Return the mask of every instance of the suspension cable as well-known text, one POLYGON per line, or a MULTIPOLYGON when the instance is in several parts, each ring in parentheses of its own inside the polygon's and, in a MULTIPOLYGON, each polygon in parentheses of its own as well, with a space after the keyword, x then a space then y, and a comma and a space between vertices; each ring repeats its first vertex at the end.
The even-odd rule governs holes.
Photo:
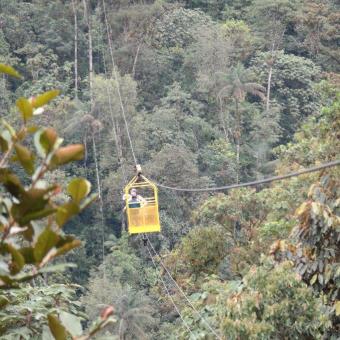
MULTIPOLYGON (((126 174, 125 161, 124 161, 120 139, 118 136, 117 128, 114 117, 111 93, 112 88, 110 79, 108 77, 107 67, 106 65, 104 49, 102 51, 103 63, 103 67, 104 71, 105 79, 109 81, 109 86, 106 87, 106 91, 109 102, 109 108, 112 127, 111 131, 113 136, 118 158, 118 163, 120 167, 122 174, 122 187, 124 187, 127 183, 128 182, 126 174)), ((125 216, 123 212, 123 210, 124 204, 121 208, 122 231, 124 229, 125 221, 124 223, 125 216)), ((121 201, 120 199, 117 201, 121 201)))
POLYGON ((161 281, 167 294, 173 305, 176 311, 183 323, 186 328, 193 337, 194 339, 196 338, 192 332, 186 321, 184 319, 172 296, 171 295, 166 285, 166 284, 161 275, 157 269, 157 266, 150 250, 149 246, 147 245, 148 252, 154 266, 154 267, 158 274, 159 278, 161 281))
MULTIPOLYGON (((255 186, 294 177, 301 176, 299 175, 315 172, 327 168, 334 167, 340 165, 340 160, 336 160, 331 162, 326 163, 306 169, 289 173, 285 175, 275 176, 270 177, 265 179, 248 182, 244 183, 240 183, 217 187, 199 188, 188 188, 174 187, 159 183, 153 180, 156 185, 161 188, 175 191, 190 192, 206 192, 228 190, 238 188, 255 186)), ((134 149, 130 133, 120 89, 118 75, 117 73, 113 55, 112 40, 110 34, 110 27, 107 18, 106 11, 105 0, 102 0, 108 41, 114 75, 116 84, 117 92, 118 93, 121 110, 123 117, 129 142, 135 165, 137 166, 138 163, 136 158, 134 149)))
POLYGON ((196 308, 191 302, 190 300, 185 293, 172 276, 170 272, 164 264, 160 256, 151 243, 149 238, 146 233, 145 236, 153 251, 158 257, 160 263, 162 267, 166 272, 178 290, 183 296, 189 305, 193 310, 206 325, 211 332, 215 335, 217 339, 222 340, 221 336, 218 335, 215 330, 214 330, 203 316, 196 308))
MULTIPOLYGON (((93 128, 91 135, 92 141, 92 146, 95 165, 97 185, 98 194, 99 202, 99 209, 101 220, 101 227, 102 249, 102 258, 103 274, 103 278, 106 279, 106 273, 105 250, 105 219, 103 205, 104 207, 102 192, 101 180, 100 176, 98 159, 97 146, 95 139, 96 132, 93 128)), ((94 100, 93 93, 91 96, 91 113, 93 116, 94 100)), ((98 134, 98 140, 101 144, 102 140, 101 129, 99 128, 97 132, 98 134)), ((86 1, 84 1, 84 5, 85 13, 87 10, 86 5, 86 1)), ((72 0, 73 9, 75 10, 74 4, 72 0)), ((105 64, 104 67, 105 70, 105 64)))
POLYGON ((230 185, 217 187, 197 188, 188 188, 174 187, 162 184, 157 182, 153 180, 154 184, 161 188, 175 191, 190 192, 204 192, 217 191, 228 190, 238 188, 256 186, 263 184, 281 180, 293 177, 296 177, 301 175, 318 171, 328 168, 334 167, 340 165, 340 160, 336 160, 305 169, 293 172, 283 175, 270 177, 265 179, 230 185))
MULTIPOLYGON (((265 179, 248 182, 217 187, 203 188, 183 188, 164 185, 153 181, 158 187, 169 190, 187 192, 204 192, 228 190, 238 188, 255 186, 263 184, 299 176, 305 174, 314 172, 340 165, 340 160, 335 160, 335 161, 324 163, 320 165, 278 176, 273 176, 265 179)), ((104 17, 105 21, 107 36, 111 58, 112 64, 112 69, 115 80, 117 93, 119 98, 119 102, 132 154, 136 166, 138 164, 133 145, 129 129, 122 97, 119 82, 118 74, 117 72, 113 54, 112 41, 110 31, 111 28, 108 22, 106 12, 105 0, 102 0, 104 17)), ((210 325, 202 315, 191 302, 185 293, 172 276, 170 272, 164 264, 160 256, 151 243, 147 235, 145 236, 153 251, 158 257, 161 265, 184 298, 193 310, 206 325, 211 332, 215 335, 217 339, 223 340, 210 325)), ((195 338, 190 328, 183 318, 170 293, 161 275, 159 273, 159 277, 176 311, 183 322, 183 323, 191 335, 195 338)), ((157 267, 155 261, 151 253, 149 246, 147 246, 148 251, 153 264, 157 271, 157 267)))
MULTIPOLYGON (((265 179, 248 182, 244 183, 240 183, 217 187, 199 188, 188 188, 174 187, 163 184, 153 181, 157 186, 161 188, 175 191, 190 192, 203 192, 220 191, 234 189, 238 188, 255 186, 294 177, 301 176, 299 175, 315 172, 327 168, 334 167, 340 165, 340 159, 335 161, 326 163, 306 169, 289 173, 285 175, 275 176, 270 177, 265 179)), ((111 58, 113 71, 114 76, 121 110, 124 121, 129 142, 135 165, 138 164, 133 145, 128 124, 126 117, 125 110, 122 98, 120 89, 119 80, 114 60, 112 42, 110 31, 111 28, 108 22, 106 11, 105 0, 102 0, 104 17, 106 26, 107 36, 111 58)))
POLYGON ((128 123, 126 117, 125 110, 122 98, 119 82, 118 74, 117 72, 113 54, 112 41, 110 32, 111 28, 108 22, 106 12, 105 0, 102 0, 104 17, 106 27, 107 35, 112 64, 112 69, 115 79, 116 86, 117 92, 119 99, 120 106, 122 114, 126 128, 127 135, 129 140, 130 146, 134 161, 136 167, 138 163, 135 154, 132 141, 129 130, 128 123))

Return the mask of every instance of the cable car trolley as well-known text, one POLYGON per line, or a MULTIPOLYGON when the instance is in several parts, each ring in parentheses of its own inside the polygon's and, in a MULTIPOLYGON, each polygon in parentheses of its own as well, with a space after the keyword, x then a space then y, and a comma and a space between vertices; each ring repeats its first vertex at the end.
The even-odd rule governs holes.
POLYGON ((160 232, 159 210, 158 197, 158 190, 155 184, 142 175, 140 165, 137 165, 137 175, 133 177, 131 181, 127 184, 124 190, 124 196, 128 226, 128 230, 129 234, 135 234, 156 232, 160 232))

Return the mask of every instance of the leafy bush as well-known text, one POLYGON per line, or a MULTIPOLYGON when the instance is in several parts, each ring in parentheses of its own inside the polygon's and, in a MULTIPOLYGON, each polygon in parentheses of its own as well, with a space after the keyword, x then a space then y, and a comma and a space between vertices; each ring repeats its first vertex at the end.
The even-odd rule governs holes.
POLYGON ((226 240, 223 234, 223 229, 217 226, 211 227, 197 227, 193 229, 183 238, 181 243, 177 249, 170 256, 166 261, 170 267, 174 266, 177 268, 170 268, 176 272, 177 270, 192 274, 196 276, 201 273, 211 273, 215 272, 218 266, 225 255, 227 245, 226 240))
POLYGON ((299 220, 298 224, 293 230, 288 240, 275 242, 272 246, 271 252, 275 255, 277 259, 288 258, 294 261, 295 267, 297 272, 308 285, 312 286, 317 293, 323 297, 323 302, 330 307, 326 310, 331 317, 333 324, 331 334, 336 337, 340 331, 339 312, 340 272, 339 260, 340 248, 340 229, 338 189, 339 187, 339 181, 336 176, 337 170, 333 170, 334 173, 326 174, 322 176, 319 182, 311 186, 307 200, 297 209, 296 214, 299 220))
POLYGON ((243 280, 244 284, 240 292, 230 294, 226 300, 220 299, 219 309, 225 310, 221 319, 221 329, 228 339, 246 338, 251 339, 266 339, 281 338, 283 334, 290 339, 305 339, 309 338, 320 339, 330 323, 323 310, 321 299, 315 298, 312 291, 301 281, 294 271, 292 263, 286 261, 277 266, 272 260, 265 259, 261 266, 252 268, 243 280))
MULTIPOLYGON (((301 280, 294 270, 293 263, 286 261, 278 265, 272 258, 262 257, 260 266, 253 266, 241 281, 234 281, 222 282, 211 277, 209 281, 203 284, 199 293, 192 294, 191 298, 196 307, 214 329, 218 331, 223 339, 268 339, 321 339, 331 324, 321 300, 315 297, 312 290, 301 280)), ((185 320, 191 327, 198 338, 210 339, 210 332, 190 308, 184 310, 185 320)), ((177 329, 177 333, 183 338, 190 337, 185 327, 177 329)))
POLYGON ((265 201, 259 197, 254 189, 242 189, 238 190, 233 190, 228 193, 228 195, 220 194, 214 196, 205 201, 200 208, 196 210, 194 215, 195 221, 201 224, 214 224, 218 223, 224 230, 225 235, 229 237, 235 244, 249 242, 252 238, 254 231, 266 217, 268 208, 265 201))
POLYGON ((62 322, 65 322, 68 327, 71 322, 72 326, 70 329, 72 335, 80 335, 82 332, 81 320, 86 320, 86 316, 81 311, 75 291, 77 287, 59 284, 53 284, 48 286, 34 287, 28 285, 22 286, 20 289, 10 290, 6 296, 8 302, 6 306, 0 310, 0 319, 1 321, 0 332, 3 336, 0 338, 25 339, 30 339, 49 333, 47 315, 51 313, 59 315, 62 322))
MULTIPOLYGON (((23 336, 27 338, 36 333, 41 334, 41 326, 48 323, 50 331, 46 328, 48 333, 61 340, 68 338, 70 334, 81 335, 82 331, 80 324, 75 334, 73 329, 67 326, 74 324, 74 316, 64 312, 60 309, 55 308, 55 300, 60 292, 51 300, 52 287, 38 288, 22 285, 38 276, 63 270, 69 266, 61 263, 51 266, 52 261, 80 245, 80 241, 73 236, 64 234, 62 228, 70 219, 81 212, 95 199, 96 195, 88 196, 92 187, 86 179, 75 178, 68 183, 67 193, 71 198, 65 203, 59 201, 57 197, 62 189, 58 183, 49 184, 45 179, 46 174, 69 162, 82 159, 84 152, 83 145, 78 144, 61 147, 63 140, 52 127, 44 128, 31 124, 32 116, 43 113, 45 106, 60 93, 57 89, 29 99, 22 97, 17 100, 16 105, 21 115, 21 126, 17 131, 3 119, 0 134, 0 146, 2 153, 0 161, 0 181, 1 185, 0 206, 0 289, 4 292, 0 293, 0 318, 1 324, 0 333, 8 338, 12 333, 13 328, 23 336), (25 304, 28 292, 30 298, 29 303, 25 304), (30 144, 35 146, 34 152, 30 144)), ((10 66, 0 64, 0 72, 18 78, 22 76, 10 66)), ((89 333, 94 333, 107 323, 113 321, 108 318, 111 312, 107 312, 89 333)), ((66 288, 62 293, 67 301, 66 288)))

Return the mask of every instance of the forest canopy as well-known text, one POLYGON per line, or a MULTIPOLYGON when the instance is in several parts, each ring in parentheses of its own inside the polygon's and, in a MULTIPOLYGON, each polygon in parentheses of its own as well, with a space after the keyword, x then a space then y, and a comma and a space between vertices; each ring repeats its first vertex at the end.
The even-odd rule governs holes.
POLYGON ((296 339, 338 339, 340 335, 340 265, 339 166, 275 182, 223 191, 174 191, 161 186, 198 189, 232 185, 282 175, 339 160, 340 148, 340 5, 334 0, 33 0, 0 0, 0 183, 0 339, 296 339), (125 186, 135 174, 135 163, 141 164, 143 175, 158 184, 161 233, 134 236, 128 234, 123 195, 125 186))

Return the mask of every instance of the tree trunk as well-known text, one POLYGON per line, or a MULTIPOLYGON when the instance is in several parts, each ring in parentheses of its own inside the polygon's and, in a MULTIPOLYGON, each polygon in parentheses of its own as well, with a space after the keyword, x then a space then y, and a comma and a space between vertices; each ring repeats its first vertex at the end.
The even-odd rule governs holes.
POLYGON ((103 270, 103 274, 104 278, 106 277, 105 258, 105 244, 104 246, 105 240, 105 222, 103 210, 103 203, 101 187, 98 162, 96 146, 95 139, 95 135, 93 131, 92 133, 92 138, 93 150, 95 165, 96 175, 97 185, 98 195, 100 207, 101 222, 102 230, 102 256, 103 270))
POLYGON ((6 77, 4 73, 1 78, 0 84, 1 92, 0 102, 1 106, 0 115, 1 113, 5 113, 7 109, 7 104, 5 108, 6 100, 5 102, 6 94, 6 77), (2 111, 3 109, 3 112, 2 111))
POLYGON ((136 54, 135 56, 133 65, 132 70, 132 77, 134 80, 135 74, 136 66, 138 58, 141 45, 141 43, 139 43, 137 49, 136 54))
POLYGON ((260 179, 259 175, 260 161, 259 163, 260 153, 258 149, 257 148, 255 157, 256 159, 256 180, 259 180, 260 179))
POLYGON ((271 58, 269 62, 267 63, 269 67, 268 77, 267 81, 267 85, 266 102, 266 111, 268 112, 270 108, 270 103, 271 87, 271 83, 273 67, 274 62, 275 42, 273 42, 271 50, 271 58))
POLYGON ((74 17, 74 76, 75 94, 75 98, 78 99, 78 22, 77 10, 73 0, 72 1, 72 5, 74 17))
POLYGON ((85 133, 84 140, 84 162, 85 174, 87 177, 87 159, 88 155, 87 144, 87 133, 85 133))
POLYGON ((106 29, 108 42, 109 46, 110 56, 111 56, 112 66, 114 69, 115 65, 113 53, 112 39, 111 34, 110 26, 108 22, 106 11, 105 0, 102 1, 104 17, 106 29))
POLYGON ((271 63, 269 67, 269 70, 267 84, 267 88, 266 105, 266 111, 269 112, 270 106, 270 101, 271 87, 272 71, 273 70, 272 63, 271 63))
POLYGON ((88 53, 89 63, 89 90, 90 94, 91 112, 93 112, 94 103, 93 96, 93 55, 92 36, 91 25, 90 16, 89 12, 87 8, 87 0, 83 0, 84 12, 86 23, 88 27, 88 45, 89 49, 88 53))
POLYGON ((219 104, 220 108, 220 118, 222 126, 222 127, 226 141, 228 142, 229 141, 228 136, 227 127, 226 129, 225 121, 223 115, 223 106, 222 99, 220 96, 219 100, 220 106, 219 104))
POLYGON ((240 146, 241 128, 241 122, 239 110, 239 105, 238 100, 235 101, 236 113, 237 126, 236 137, 236 151, 237 169, 236 181, 237 185, 239 183, 240 171, 240 146))

